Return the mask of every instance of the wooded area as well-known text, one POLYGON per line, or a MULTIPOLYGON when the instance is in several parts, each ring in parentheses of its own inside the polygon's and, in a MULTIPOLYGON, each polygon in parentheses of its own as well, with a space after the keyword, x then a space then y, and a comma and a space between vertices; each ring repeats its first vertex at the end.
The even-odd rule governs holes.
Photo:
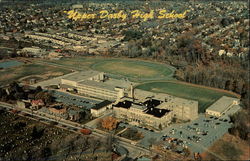
MULTIPOLYGON (((249 53, 243 56, 231 56, 221 55, 221 56, 217 53, 209 50, 203 45, 203 41, 195 38, 195 31, 188 31, 183 34, 177 37, 175 44, 169 48, 166 48, 171 41, 166 39, 162 40, 154 40, 146 35, 145 32, 143 38, 138 39, 138 35, 141 35, 141 33, 135 34, 136 31, 132 32, 128 31, 130 32, 125 32, 125 36, 126 40, 129 40, 128 45, 128 50, 121 53, 123 56, 132 57, 130 58, 140 57, 149 59, 153 59, 161 62, 165 62, 174 66, 177 68, 175 75, 177 79, 188 82, 227 90, 232 91, 241 95, 246 108, 249 107, 249 103, 245 100, 249 97, 249 88, 248 69, 249 53), (133 38, 132 41, 128 39, 133 38)), ((247 40, 245 38, 247 33, 239 28, 240 34, 243 41, 247 40)), ((215 47, 221 43, 219 39, 211 41, 211 45, 215 47)))

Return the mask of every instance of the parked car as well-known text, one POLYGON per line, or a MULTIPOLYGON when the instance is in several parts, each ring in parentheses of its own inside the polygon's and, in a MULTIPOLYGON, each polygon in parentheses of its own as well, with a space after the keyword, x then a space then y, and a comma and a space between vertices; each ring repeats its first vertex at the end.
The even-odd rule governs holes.
POLYGON ((89 129, 85 128, 81 129, 80 128, 80 132, 85 135, 89 135, 93 132, 89 129))

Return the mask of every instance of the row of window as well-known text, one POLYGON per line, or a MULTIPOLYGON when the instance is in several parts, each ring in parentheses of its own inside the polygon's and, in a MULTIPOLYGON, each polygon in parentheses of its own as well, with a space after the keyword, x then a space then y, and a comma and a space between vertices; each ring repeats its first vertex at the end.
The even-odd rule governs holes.
POLYGON ((78 88, 79 91, 84 91, 96 93, 100 93, 110 95, 115 95, 116 97, 117 93, 117 92, 110 91, 106 90, 97 90, 89 88, 78 88))
POLYGON ((88 91, 83 90, 79 90, 79 94, 80 93, 92 96, 106 99, 115 99, 116 97, 116 95, 111 96, 113 95, 110 96, 110 95, 100 93, 88 91))
POLYGON ((141 121, 148 124, 152 124, 156 122, 156 120, 159 120, 160 118, 159 119, 155 118, 155 119, 150 116, 147 116, 143 115, 143 116, 138 114, 130 113, 125 114, 118 112, 115 113, 121 118, 126 118, 132 120, 130 121, 135 121, 140 123, 140 121, 141 121))

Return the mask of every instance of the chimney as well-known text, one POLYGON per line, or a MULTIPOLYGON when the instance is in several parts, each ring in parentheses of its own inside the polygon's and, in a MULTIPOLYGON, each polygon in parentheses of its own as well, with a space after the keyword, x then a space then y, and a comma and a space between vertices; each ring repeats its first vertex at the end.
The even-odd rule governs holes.
POLYGON ((131 84, 131 88, 130 86, 131 90, 130 93, 131 91, 130 95, 131 93, 131 97, 134 101, 134 91, 132 83, 131 84))

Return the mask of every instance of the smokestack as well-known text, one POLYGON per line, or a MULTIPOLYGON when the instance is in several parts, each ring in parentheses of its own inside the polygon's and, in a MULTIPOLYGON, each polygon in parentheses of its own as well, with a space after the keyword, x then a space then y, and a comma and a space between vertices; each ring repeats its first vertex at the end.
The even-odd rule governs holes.
POLYGON ((130 86, 131 90, 131 94, 130 92, 131 96, 131 97, 134 101, 134 91, 132 83, 131 84, 131 88, 130 86))

